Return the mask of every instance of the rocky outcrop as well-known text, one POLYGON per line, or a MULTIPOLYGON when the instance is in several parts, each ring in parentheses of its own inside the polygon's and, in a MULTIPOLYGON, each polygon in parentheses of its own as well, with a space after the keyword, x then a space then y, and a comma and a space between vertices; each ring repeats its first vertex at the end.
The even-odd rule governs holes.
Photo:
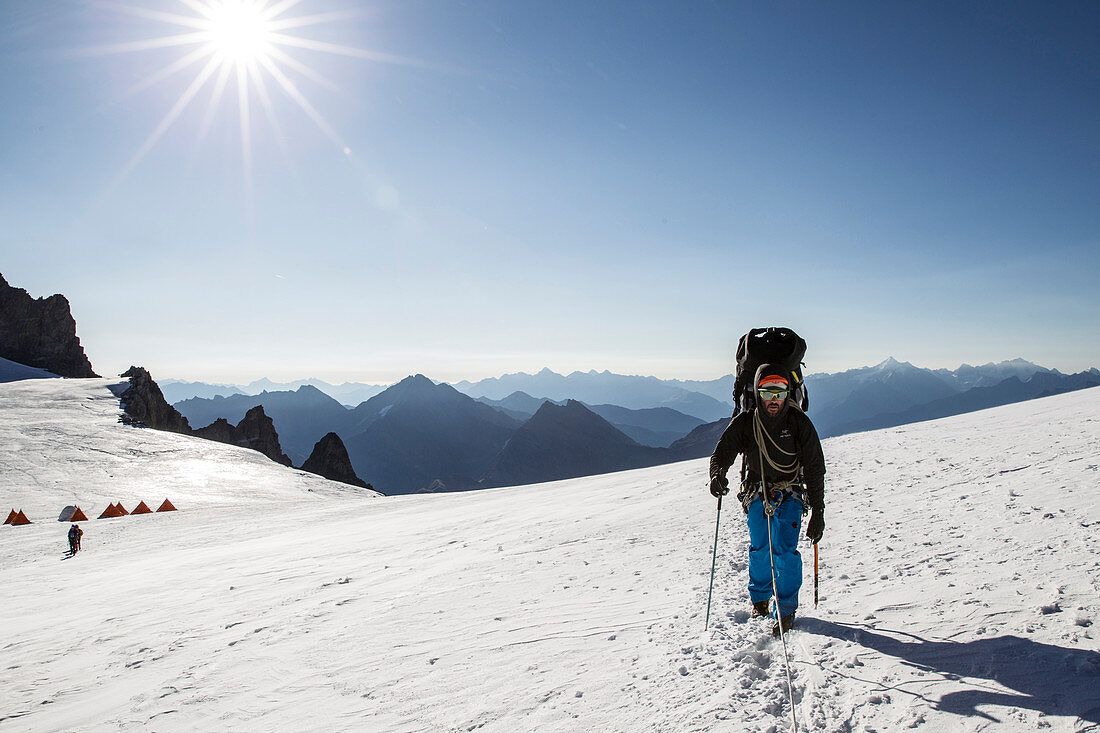
POLYGON ((219 418, 209 425, 195 430, 194 435, 206 439, 251 449, 262 453, 272 460, 286 466, 292 466, 291 459, 283 453, 277 432, 271 418, 265 414, 263 406, 259 405, 249 410, 241 421, 235 426, 223 418, 219 418))
POLYGON ((132 366, 129 370, 121 375, 130 379, 130 387, 120 395, 121 406, 125 412, 122 422, 188 435, 193 434, 188 421, 177 410, 167 403, 159 387, 145 368, 132 366))
POLYGON ((360 431, 352 411, 312 386, 303 385, 295 391, 268 392, 252 395, 237 394, 227 397, 215 397, 210 399, 194 398, 173 404, 194 426, 209 425, 218 418, 224 418, 233 425, 242 420, 248 410, 258 405, 263 405, 265 414, 270 417, 278 433, 281 448, 297 466, 308 458, 317 441, 328 432, 336 432, 345 437, 360 431))
POLYGON ((205 427, 194 430, 194 435, 201 438, 218 442, 244 447, 248 447, 248 441, 240 433, 235 426, 230 423, 224 418, 218 418, 215 422, 205 427))
POLYGON ((284 454, 280 445, 278 435, 271 418, 266 415, 261 404, 249 410, 236 428, 248 447, 261 452, 272 460, 286 466, 292 466, 291 459, 284 454))
POLYGON ((25 290, 12 287, 0 274, 0 357, 25 365, 42 369, 62 377, 97 378, 76 334, 76 322, 71 314, 69 302, 64 296, 56 294, 46 298, 33 299, 25 290))
POLYGON ((338 435, 334 432, 328 432, 315 446, 310 456, 301 467, 302 470, 319 475, 327 479, 369 489, 371 486, 357 477, 344 444, 338 435))

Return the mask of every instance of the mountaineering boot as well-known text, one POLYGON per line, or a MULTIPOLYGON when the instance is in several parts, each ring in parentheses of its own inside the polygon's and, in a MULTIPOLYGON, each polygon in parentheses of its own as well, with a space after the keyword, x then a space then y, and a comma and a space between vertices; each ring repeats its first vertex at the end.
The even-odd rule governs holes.
POLYGON ((786 616, 782 617, 779 624, 776 624, 773 628, 773 635, 778 638, 782 633, 784 634, 790 630, 793 626, 795 618, 795 614, 793 612, 786 616))
POLYGON ((765 600, 763 601, 753 602, 752 606, 753 608, 753 617, 766 617, 770 616, 769 601, 765 600))

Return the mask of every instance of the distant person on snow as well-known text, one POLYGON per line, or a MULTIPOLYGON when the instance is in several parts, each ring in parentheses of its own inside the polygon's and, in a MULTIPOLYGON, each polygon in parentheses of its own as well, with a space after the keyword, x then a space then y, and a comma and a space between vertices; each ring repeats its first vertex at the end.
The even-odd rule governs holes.
POLYGON ((74 523, 71 526, 68 532, 68 538, 70 549, 70 555, 75 555, 80 549, 80 544, 83 531, 78 525, 74 523))
POLYGON ((755 374, 755 407, 736 415, 722 434, 710 459, 710 492, 717 497, 729 492, 726 473, 738 455, 743 455, 742 485, 738 497, 746 513, 750 540, 748 589, 754 616, 770 616, 769 602, 773 595, 772 559, 774 563, 777 608, 779 621, 772 630, 777 636, 789 630, 793 624, 802 580, 802 562, 797 547, 802 516, 808 509, 810 513, 806 535, 815 545, 824 533, 824 484, 825 464, 820 440, 810 419, 787 398, 790 393, 789 372, 781 366, 763 363, 755 374))

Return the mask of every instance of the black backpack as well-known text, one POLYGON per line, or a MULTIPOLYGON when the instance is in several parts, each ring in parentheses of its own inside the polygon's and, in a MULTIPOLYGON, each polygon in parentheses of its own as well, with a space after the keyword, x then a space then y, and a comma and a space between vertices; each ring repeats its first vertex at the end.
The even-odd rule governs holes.
POLYGON ((751 409, 755 404, 755 375, 760 365, 770 363, 781 365, 789 372, 790 392, 789 399, 804 411, 808 409, 809 403, 801 369, 807 347, 806 342, 791 329, 782 327, 752 329, 740 338, 737 349, 734 391, 734 414, 751 409))

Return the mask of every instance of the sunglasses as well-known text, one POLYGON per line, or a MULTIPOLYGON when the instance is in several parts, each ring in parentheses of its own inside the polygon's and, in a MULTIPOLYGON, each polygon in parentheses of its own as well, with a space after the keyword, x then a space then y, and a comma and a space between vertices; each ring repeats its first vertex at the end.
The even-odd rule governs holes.
POLYGON ((765 400, 774 400, 785 399, 788 395, 788 390, 782 389, 759 389, 758 392, 761 398, 765 400))

